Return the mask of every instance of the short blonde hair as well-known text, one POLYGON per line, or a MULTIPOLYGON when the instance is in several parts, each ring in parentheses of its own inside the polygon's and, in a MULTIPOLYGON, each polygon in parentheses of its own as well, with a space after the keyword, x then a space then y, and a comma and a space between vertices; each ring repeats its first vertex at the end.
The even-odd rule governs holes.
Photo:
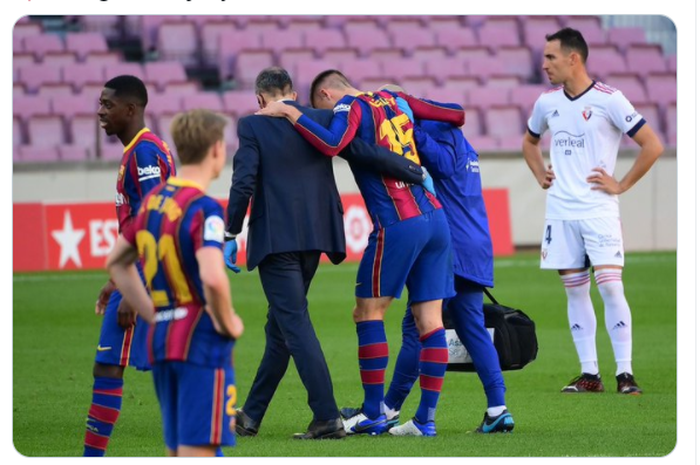
POLYGON ((223 139, 223 131, 228 121, 224 116, 206 109, 195 109, 177 115, 171 123, 170 130, 175 146, 178 158, 183 165, 198 164, 205 158, 210 148, 217 142, 223 139))

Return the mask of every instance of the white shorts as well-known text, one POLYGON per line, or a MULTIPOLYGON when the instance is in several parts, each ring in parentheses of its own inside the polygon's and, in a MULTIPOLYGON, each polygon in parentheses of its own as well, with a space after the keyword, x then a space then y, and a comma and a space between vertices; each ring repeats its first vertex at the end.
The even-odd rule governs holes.
POLYGON ((563 270, 585 268, 592 266, 611 265, 624 266, 624 251, 620 218, 614 217, 604 217, 581 220, 554 220, 546 219, 545 224, 541 250, 541 269, 550 269, 563 270))

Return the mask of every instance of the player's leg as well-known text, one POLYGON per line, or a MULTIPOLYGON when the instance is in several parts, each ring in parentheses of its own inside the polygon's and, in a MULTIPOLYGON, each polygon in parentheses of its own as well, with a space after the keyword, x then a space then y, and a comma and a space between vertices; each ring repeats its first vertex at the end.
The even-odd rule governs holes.
POLYGON ((229 365, 221 368, 207 367, 181 362, 167 362, 177 373, 177 456, 214 457, 220 447, 231 447, 236 445, 235 430, 235 422, 237 394, 233 366, 229 365))
POLYGON ((436 432, 435 427, 435 414, 447 366, 448 354, 446 338, 442 318, 442 299, 454 296, 454 289, 451 240, 447 221, 442 209, 423 215, 420 225, 413 234, 425 234, 425 240, 411 267, 406 282, 421 346, 419 361, 419 379, 421 394, 419 405, 414 418, 405 424, 392 429, 390 433, 396 435, 434 436, 436 432))
MULTIPOLYGON (((104 456, 115 425, 120 413, 122 401, 124 367, 131 366, 139 370, 150 370, 146 343, 149 326, 138 316, 135 325, 128 328, 121 328, 118 323, 117 312, 123 297, 117 288, 111 295, 104 314, 93 370, 94 379, 91 404, 88 415, 84 445, 84 456, 104 456)), ((137 265, 138 271, 143 282, 144 278, 141 267, 137 265)))
POLYGON ((499 358, 489 333, 485 326, 483 308, 483 287, 466 279, 456 276, 455 280, 456 296, 448 301, 447 307, 454 324, 458 336, 470 355, 483 386, 487 400, 487 409, 482 422, 476 432, 484 433, 512 431, 514 424, 512 417, 506 408, 505 395, 506 388, 499 362, 499 358))
POLYGON ((267 322, 265 326, 265 350, 253 383, 242 410, 252 420, 253 425, 236 424, 239 436, 254 436, 258 430, 269 405, 279 384, 287 371, 290 357, 290 353, 276 319, 268 307, 267 322))
POLYGON ((419 364, 421 348, 418 331, 416 325, 409 302, 402 323, 402 344, 396 360, 395 368, 389 388, 384 398, 384 412, 387 417, 387 423, 390 428, 398 424, 400 410, 409 393, 419 376, 419 364))
POLYGON ((111 295, 103 317, 102 327, 93 370, 93 378, 92 401, 88 412, 84 445, 84 456, 104 456, 115 424, 120 414, 122 403, 124 365, 119 365, 125 363, 124 355, 127 350, 124 342, 129 340, 133 334, 133 329, 125 331, 117 325, 117 309, 121 299, 120 291, 116 290, 111 295))
POLYGON ((641 394, 641 389, 637 386, 632 373, 632 318, 630 308, 625 295, 622 279, 622 274, 624 263, 624 252, 621 227, 619 218, 598 218, 584 221, 586 246, 593 264, 596 283, 599 292, 604 304, 606 328, 610 338, 617 366, 616 375, 618 383, 618 392, 629 394, 641 394))
POLYGON ((163 436, 166 447, 166 456, 172 457, 177 456, 178 442, 178 373, 176 368, 173 364, 162 362, 154 365, 152 371, 153 380, 161 414, 163 436))
POLYGON ((590 294, 590 278, 585 246, 578 221, 548 220, 545 223, 542 245, 541 260, 541 268, 558 270, 567 297, 567 314, 573 341, 577 351, 582 373, 563 387, 562 392, 599 392, 603 390, 598 368, 596 341, 596 317, 590 294))
POLYGON ((386 417, 382 412, 384 393, 385 372, 388 365, 388 347, 384 323, 384 314, 394 298, 399 297, 403 288, 407 271, 404 261, 406 253, 401 251, 401 227, 405 221, 372 231, 358 269, 355 292, 356 302, 353 314, 358 340, 358 354, 360 373, 364 394, 364 401, 361 409, 343 409, 344 424, 347 434, 363 433, 370 434, 380 434, 387 430, 386 417))
POLYGON ((354 415, 345 421, 346 431, 351 434, 358 433, 379 434, 387 429, 386 418, 382 411, 382 405, 384 394, 385 375, 388 364, 389 354, 384 322, 384 315, 394 297, 362 298, 356 296, 356 305, 353 311, 353 317, 356 327, 358 342, 358 355, 361 381, 364 393, 364 398, 361 415, 354 415))
POLYGON ((309 315, 306 292, 319 263, 320 252, 306 252, 302 253, 283 253, 270 255, 258 266, 264 290, 270 306, 270 312, 279 327, 290 354, 293 358, 300 377, 308 393, 309 405, 316 421, 327 421, 339 418, 338 408, 334 398, 331 378, 323 352, 309 315))

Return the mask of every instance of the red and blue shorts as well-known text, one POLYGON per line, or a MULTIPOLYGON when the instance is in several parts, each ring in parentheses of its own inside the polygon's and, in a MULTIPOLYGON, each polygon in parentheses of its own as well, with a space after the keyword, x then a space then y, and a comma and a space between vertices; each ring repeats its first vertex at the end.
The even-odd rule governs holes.
MULTIPOLYGON (((117 289, 111 295, 105 310, 95 360, 98 363, 107 365, 132 366, 139 370, 151 370, 147 349, 147 337, 149 330, 149 325, 138 316, 136 325, 126 329, 119 326, 117 311, 122 299, 122 293, 117 289)), ((141 267, 137 266, 140 276, 144 279, 141 267)))
POLYGON ((237 396, 234 370, 232 365, 220 368, 207 367, 185 362, 166 361, 155 363, 153 367, 154 384, 161 411, 165 444, 171 450, 177 450, 179 446, 234 446, 236 442, 235 437, 236 400, 237 396))
POLYGON ((370 236, 358 269, 356 284, 356 297, 362 298, 391 297, 400 298, 405 284, 408 291, 408 299, 413 302, 422 302, 448 298, 455 295, 453 279, 452 250, 449 228, 443 209, 438 209, 419 216, 398 222, 383 228, 375 229, 370 236))

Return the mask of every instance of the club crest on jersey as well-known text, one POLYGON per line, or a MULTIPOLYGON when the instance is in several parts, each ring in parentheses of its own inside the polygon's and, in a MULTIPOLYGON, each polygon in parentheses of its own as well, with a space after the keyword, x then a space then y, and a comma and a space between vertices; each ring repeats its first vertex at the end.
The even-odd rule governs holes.
POLYGON ((585 107, 582 113, 584 120, 587 121, 591 118, 592 114, 592 111, 591 107, 585 107))

